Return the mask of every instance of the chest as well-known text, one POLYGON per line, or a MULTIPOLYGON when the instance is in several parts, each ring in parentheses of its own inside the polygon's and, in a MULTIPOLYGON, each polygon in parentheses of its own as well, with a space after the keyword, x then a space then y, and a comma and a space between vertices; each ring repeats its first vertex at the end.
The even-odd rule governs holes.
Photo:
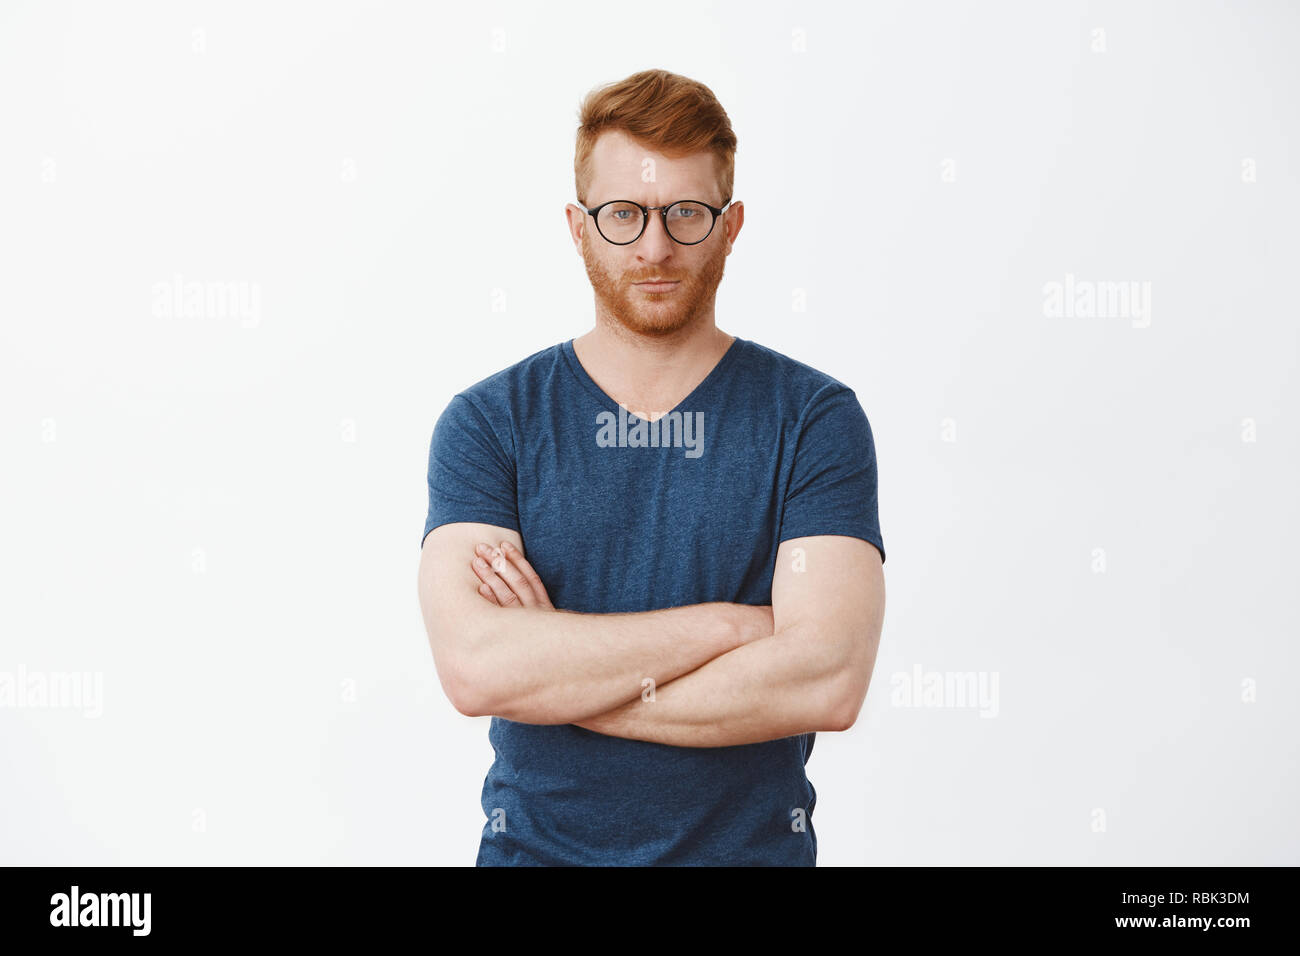
POLYGON ((517 462, 518 510, 525 550, 557 606, 570 610, 596 612, 636 611, 711 601, 768 603, 785 487, 784 451, 780 436, 761 436, 747 419, 711 421, 707 414, 678 428, 669 415, 650 423, 640 419, 593 423, 589 434, 548 432, 531 436, 517 462))

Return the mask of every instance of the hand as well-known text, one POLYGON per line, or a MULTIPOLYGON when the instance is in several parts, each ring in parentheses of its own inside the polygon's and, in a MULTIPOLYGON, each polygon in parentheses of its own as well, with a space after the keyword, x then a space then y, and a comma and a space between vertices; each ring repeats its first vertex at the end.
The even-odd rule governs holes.
POLYGON ((471 566, 481 582, 478 592, 486 599, 502 607, 535 607, 543 609, 554 609, 540 578, 521 552, 508 541, 504 541, 498 546, 480 543, 476 548, 476 556, 471 562, 471 566))

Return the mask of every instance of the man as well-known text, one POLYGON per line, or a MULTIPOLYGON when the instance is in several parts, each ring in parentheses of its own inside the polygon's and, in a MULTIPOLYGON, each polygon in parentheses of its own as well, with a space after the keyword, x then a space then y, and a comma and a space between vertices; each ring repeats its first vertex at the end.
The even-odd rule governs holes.
POLYGON ((594 92, 583 103, 575 162, 578 205, 566 207, 570 231, 595 291, 595 327, 585 334, 537 353, 455 395, 435 426, 429 460, 429 504, 419 577, 421 605, 440 682, 458 712, 492 717, 489 735, 496 756, 482 789, 484 823, 477 865, 816 865, 815 790, 804 771, 817 731, 844 731, 857 720, 874 664, 884 613, 883 546, 878 520, 875 450, 868 421, 852 390, 829 376, 715 326, 715 292, 743 222, 743 205, 731 201, 736 140, 726 114, 706 86, 654 69, 594 92))

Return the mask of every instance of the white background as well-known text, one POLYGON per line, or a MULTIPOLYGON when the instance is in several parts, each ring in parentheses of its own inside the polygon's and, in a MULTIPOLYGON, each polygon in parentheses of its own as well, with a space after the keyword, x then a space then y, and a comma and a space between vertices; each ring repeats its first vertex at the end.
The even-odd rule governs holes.
POLYGON ((718 295, 718 325, 826 371, 855 388, 876 435, 888 595, 884 635, 868 703, 850 732, 820 735, 807 771, 818 791, 819 864, 1300 864, 1297 766, 1297 309, 1300 15, 1289 3, 1045 3, 77 4, 5 2, 0 15, 0 673, 92 672, 103 676, 102 716, 70 708, 0 707, 0 862, 37 864, 474 863, 489 721, 459 716, 441 694, 420 620, 415 585, 431 427, 455 391, 592 326, 592 291, 565 229, 578 101, 593 87, 657 66, 702 80, 721 98, 739 137, 735 188, 747 217, 718 295), (1150 282, 1151 322, 1046 315, 1045 284, 1077 280, 1150 282), (998 675, 998 710, 894 707, 892 676, 916 669, 998 675), (154 291, 176 280, 257 290, 257 316, 165 314, 154 291))

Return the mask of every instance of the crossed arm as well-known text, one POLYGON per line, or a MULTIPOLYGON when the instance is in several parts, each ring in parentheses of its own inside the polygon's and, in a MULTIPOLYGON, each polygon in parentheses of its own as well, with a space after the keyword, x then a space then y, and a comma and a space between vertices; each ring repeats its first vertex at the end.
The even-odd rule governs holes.
POLYGON ((869 684, 883 622, 884 584, 880 554, 869 542, 853 537, 822 535, 788 540, 779 545, 770 608, 720 602, 632 614, 580 614, 554 609, 542 583, 524 557, 518 533, 486 524, 441 525, 426 538, 420 568, 421 604, 440 679, 457 710, 472 715, 493 714, 530 723, 573 723, 598 733, 681 746, 711 747, 753 743, 810 731, 845 730, 855 722, 869 684))
POLYGON ((764 741, 811 731, 845 731, 854 724, 868 689, 883 621, 884 583, 879 551, 862 539, 837 536, 815 536, 788 540, 779 545, 773 581, 774 634, 719 655, 698 668, 656 689, 653 701, 640 698, 578 725, 606 734, 681 746, 726 746, 764 741))

